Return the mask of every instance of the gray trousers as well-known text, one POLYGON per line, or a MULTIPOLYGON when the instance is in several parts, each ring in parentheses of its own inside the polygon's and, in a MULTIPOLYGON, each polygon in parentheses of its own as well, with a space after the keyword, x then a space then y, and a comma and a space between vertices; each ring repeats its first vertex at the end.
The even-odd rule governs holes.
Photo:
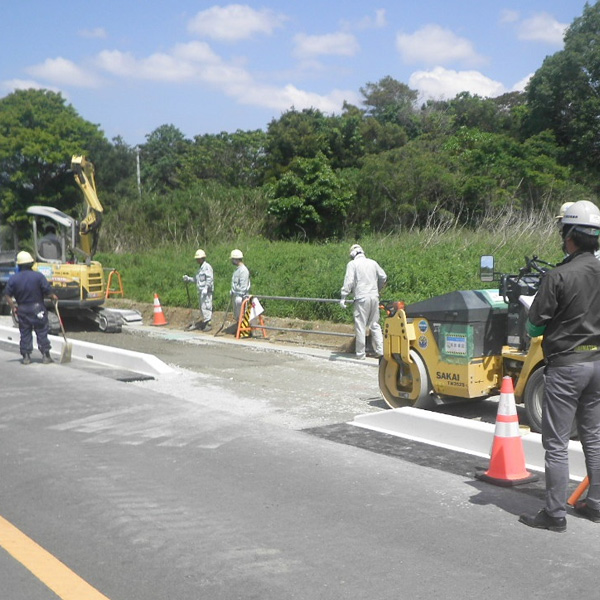
POLYGON ((600 509, 600 361, 596 361, 565 366, 548 366, 546 370, 542 417, 542 441, 545 452, 546 502, 546 512, 553 517, 564 517, 566 513, 567 492, 569 481, 568 446, 574 418, 576 417, 579 436, 583 448, 590 485, 587 496, 588 505, 592 508, 600 509))
POLYGON ((355 342, 355 353, 358 358, 365 358, 366 336, 366 329, 369 328, 371 333, 371 339, 374 352, 379 355, 383 355, 383 337, 381 327, 379 321, 380 317, 379 306, 379 298, 375 296, 355 300, 353 306, 353 311, 356 341, 355 342))
POLYGON ((212 292, 199 292, 199 308, 205 323, 211 321, 212 317, 213 307, 213 299, 212 292))

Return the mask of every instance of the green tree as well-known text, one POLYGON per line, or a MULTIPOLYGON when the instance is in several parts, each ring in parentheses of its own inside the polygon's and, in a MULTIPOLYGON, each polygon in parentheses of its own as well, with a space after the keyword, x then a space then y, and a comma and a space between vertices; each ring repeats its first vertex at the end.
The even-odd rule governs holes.
POLYGON ((30 90, 18 90, 0 99, 0 211, 7 222, 20 223, 23 233, 27 219, 25 212, 28 206, 36 204, 51 205, 68 212, 81 203, 81 195, 78 187, 74 184, 70 168, 72 154, 82 154, 93 156, 105 150, 108 143, 98 127, 80 117, 74 108, 66 103, 61 95, 47 90, 30 90))
POLYGON ((582 16, 574 20, 564 36, 564 49, 545 59, 528 84, 527 95, 530 112, 526 125, 529 135, 549 129, 553 131, 559 145, 565 149, 565 158, 571 165, 581 165, 590 174, 596 176, 600 173, 600 124, 598 118, 600 110, 600 21, 600 1, 592 5, 586 3, 582 16))
POLYGON ((419 133, 416 105, 418 97, 418 92, 409 88, 406 84, 399 82, 388 75, 375 83, 370 82, 359 89, 364 98, 363 103, 366 107, 366 114, 383 123, 393 123, 402 127, 407 131, 409 137, 414 138, 419 133))
POLYGON ((267 138, 267 134, 261 130, 248 131, 239 130, 232 134, 224 132, 216 135, 208 134, 196 136, 184 160, 182 175, 184 181, 187 185, 199 180, 212 179, 221 183, 237 187, 256 187, 262 184, 265 168, 266 156, 265 149, 267 138))
POLYGON ((293 160, 287 172, 270 187, 269 214, 275 218, 276 233, 287 238, 302 237, 313 240, 323 239, 338 235, 342 232, 347 211, 354 193, 346 184, 345 180, 337 175, 331 167, 328 160, 321 152, 314 158, 297 158, 293 160))
POLYGON ((98 196, 106 211, 122 202, 129 202, 138 197, 137 180, 136 149, 128 145, 119 135, 103 148, 87 158, 94 163, 98 196))
POLYGON ((467 222, 473 224, 488 211, 509 205, 530 211, 542 209, 547 204, 559 205, 570 186, 570 170, 556 162, 561 153, 550 132, 545 132, 529 139, 523 144, 506 134, 485 132, 475 128, 464 127, 446 141, 444 148, 452 159, 455 171, 460 181, 460 195, 468 212, 467 222))
POLYGON ((190 143, 178 128, 170 124, 166 124, 159 127, 146 136, 146 143, 142 145, 140 153, 142 186, 144 191, 161 193, 171 190, 182 188, 181 172, 186 156, 190 148, 190 143))
POLYGON ((366 157, 358 177, 356 201, 350 212, 349 227, 361 235, 369 231, 390 232, 430 225, 441 226, 454 222, 461 209, 459 187, 460 183, 455 173, 450 156, 443 149, 442 140, 429 136, 422 136, 402 147, 366 157))
POLYGON ((299 111, 293 109, 285 113, 277 120, 271 120, 267 130, 267 142, 266 146, 267 162, 266 180, 278 178, 296 158, 314 158, 320 153, 329 158, 331 154, 329 130, 330 130, 330 121, 321 111, 312 108, 299 111))

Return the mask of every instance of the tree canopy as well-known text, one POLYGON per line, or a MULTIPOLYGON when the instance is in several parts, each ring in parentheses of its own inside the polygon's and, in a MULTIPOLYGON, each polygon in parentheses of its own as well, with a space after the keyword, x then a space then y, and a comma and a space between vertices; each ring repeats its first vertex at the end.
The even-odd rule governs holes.
POLYGON ((32 204, 59 205, 65 210, 73 208, 80 200, 80 190, 74 185, 69 171, 72 154, 100 154, 106 143, 104 136, 98 127, 81 118, 73 107, 67 104, 60 94, 45 90, 20 90, 0 99, 0 211, 8 222, 23 222, 26 208, 32 204))
POLYGON ((0 210, 5 221, 22 222, 27 205, 48 203, 68 212, 80 203, 80 195, 69 174, 70 155, 84 153, 95 163, 99 194, 107 209, 105 223, 120 246, 132 245, 144 237, 151 241, 196 240, 203 243, 214 235, 235 235, 251 231, 269 237, 320 240, 378 232, 391 233, 415 227, 446 227, 450 222, 474 228, 492 212, 509 207, 522 211, 556 210, 564 201, 579 197, 596 199, 600 169, 600 2, 588 5, 566 31, 564 49, 546 58, 524 92, 511 92, 492 99, 463 92, 448 100, 430 100, 419 105, 417 91, 390 76, 361 86, 362 101, 359 106, 345 104, 340 114, 326 115, 316 108, 287 110, 262 130, 197 134, 190 140, 173 124, 162 124, 146 136, 146 142, 133 149, 118 137, 109 143, 98 126, 86 121, 58 94, 45 90, 19 91, 0 99, 0 210))

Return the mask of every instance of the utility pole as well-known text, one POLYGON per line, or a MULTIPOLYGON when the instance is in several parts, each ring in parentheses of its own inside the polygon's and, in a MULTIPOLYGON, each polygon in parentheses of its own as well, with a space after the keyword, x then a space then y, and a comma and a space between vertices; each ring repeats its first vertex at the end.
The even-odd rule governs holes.
POLYGON ((139 146, 135 146, 136 152, 136 166, 137 184, 139 197, 141 200, 141 180, 140 159, 140 150, 139 146))

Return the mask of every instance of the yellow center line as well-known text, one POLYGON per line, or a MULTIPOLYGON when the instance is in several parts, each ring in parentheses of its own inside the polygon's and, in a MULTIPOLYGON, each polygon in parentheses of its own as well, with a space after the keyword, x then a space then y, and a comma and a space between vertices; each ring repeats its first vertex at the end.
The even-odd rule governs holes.
POLYGON ((58 596, 62 600, 109 600, 60 561, 6 520, 0 516, 0 547, 3 548, 58 596))

